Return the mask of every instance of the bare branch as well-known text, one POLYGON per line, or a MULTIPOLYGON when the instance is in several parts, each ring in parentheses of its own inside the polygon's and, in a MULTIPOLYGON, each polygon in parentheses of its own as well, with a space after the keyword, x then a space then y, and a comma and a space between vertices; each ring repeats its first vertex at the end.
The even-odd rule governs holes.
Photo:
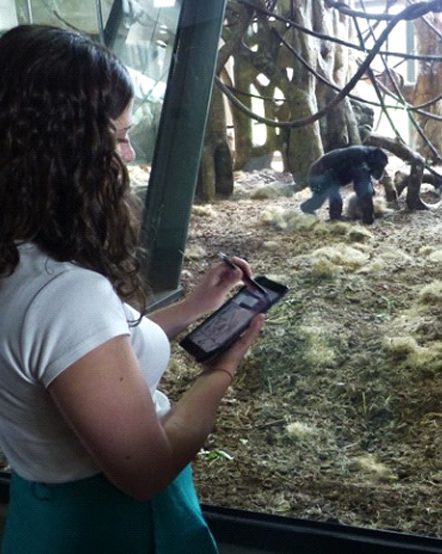
MULTIPOLYGON (((311 36, 318 38, 322 40, 336 43, 354 50, 360 51, 367 54, 370 50, 365 50, 356 44, 340 39, 336 37, 316 32, 303 26, 292 20, 274 13, 261 7, 258 7, 252 0, 238 0, 238 2, 252 7, 257 11, 265 15, 270 16, 276 20, 286 23, 290 27, 295 28, 311 36)), ((442 62, 442 56, 407 54, 401 52, 385 51, 379 50, 384 55, 398 57, 404 60, 410 59, 417 60, 442 62)), ((441 10, 433 10, 437 12, 441 10)), ((430 8, 428 11, 432 11, 430 8)))

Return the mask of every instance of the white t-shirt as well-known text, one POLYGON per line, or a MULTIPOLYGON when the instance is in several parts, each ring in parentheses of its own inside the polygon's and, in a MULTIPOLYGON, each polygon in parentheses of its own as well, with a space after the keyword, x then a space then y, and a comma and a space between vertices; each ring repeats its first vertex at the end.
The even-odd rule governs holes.
POLYGON ((120 300, 109 281, 100 274, 66 262, 58 262, 47 256, 35 244, 27 243, 19 246, 20 262, 13 274, 0 280, 0 448, 6 456, 13 470, 26 479, 50 483, 63 482, 84 478, 98 473, 99 469, 56 409, 46 389, 51 382, 64 370, 84 355, 113 337, 130 334, 133 347, 160 416, 170 408, 168 398, 156 389, 169 361, 170 345, 166 335, 159 326, 145 317, 139 325, 131 326, 127 323, 140 317, 134 309, 120 300))

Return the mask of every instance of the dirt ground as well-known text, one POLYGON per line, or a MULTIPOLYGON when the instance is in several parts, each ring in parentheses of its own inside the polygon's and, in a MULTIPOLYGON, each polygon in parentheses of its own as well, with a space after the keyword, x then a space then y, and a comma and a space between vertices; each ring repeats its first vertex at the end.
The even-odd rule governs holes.
MULTIPOLYGON (((442 207, 410 213, 401 196, 398 207, 376 220, 372 227, 353 222, 329 223, 326 206, 314 217, 301 214, 298 203, 310 195, 305 191, 292 195, 289 175, 268 171, 237 175, 234 197, 194 207, 182 283, 188 290, 220 251, 247 258, 257 275, 264 275, 289 285, 291 291, 268 315, 265 330, 247 359, 224 400, 216 427, 193 466, 202 503, 303 518, 442 537, 442 277, 442 207)), ((197 370, 189 356, 176 345, 173 366, 163 387, 174 399, 187 387, 197 370)), ((438 202, 431 189, 422 195, 429 202, 438 202)))

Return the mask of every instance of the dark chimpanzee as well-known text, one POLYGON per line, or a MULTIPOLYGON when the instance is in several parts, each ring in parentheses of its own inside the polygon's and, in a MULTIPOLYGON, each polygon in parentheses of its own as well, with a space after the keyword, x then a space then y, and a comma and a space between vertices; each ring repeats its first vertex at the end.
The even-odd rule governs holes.
POLYGON ((308 176, 310 189, 313 193, 312 197, 301 204, 302 212, 313 214, 328 198, 330 218, 333 220, 342 219, 342 209, 343 203, 339 188, 352 182, 358 201, 364 223, 371 224, 374 220, 373 199, 374 191, 372 177, 378 180, 382 177, 384 169, 388 162, 388 158, 384 151, 377 147, 363 146, 356 145, 333 150, 325 154, 311 165, 308 176))

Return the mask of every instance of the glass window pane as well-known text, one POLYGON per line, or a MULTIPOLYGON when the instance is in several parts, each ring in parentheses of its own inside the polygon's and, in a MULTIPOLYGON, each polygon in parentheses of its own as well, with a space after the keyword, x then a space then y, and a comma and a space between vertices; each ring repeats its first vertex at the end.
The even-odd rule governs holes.
POLYGON ((151 164, 156 136, 174 44, 180 6, 176 3, 168 2, 164 0, 143 0, 139 2, 130 2, 128 11, 124 13, 113 47, 117 54, 130 70, 135 86, 135 99, 133 119, 134 126, 131 132, 131 139, 137 155, 137 163, 151 164), (173 4, 168 7, 161 7, 169 4, 173 4))
POLYGON ((131 139, 137 156, 136 163, 143 164, 145 184, 152 157, 173 49, 181 4, 180 0, 102 0, 97 2, 93 0, 0 0, 0 33, 18 24, 32 23, 47 24, 83 31, 112 48, 129 69, 135 85, 134 124, 131 133, 131 139))

